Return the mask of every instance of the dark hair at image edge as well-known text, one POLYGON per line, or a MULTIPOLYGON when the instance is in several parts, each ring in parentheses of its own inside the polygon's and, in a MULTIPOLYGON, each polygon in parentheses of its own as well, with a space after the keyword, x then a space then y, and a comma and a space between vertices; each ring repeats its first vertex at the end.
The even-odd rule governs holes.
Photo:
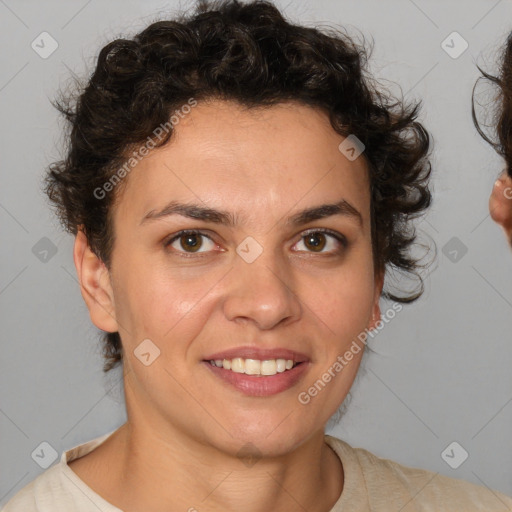
MULTIPOLYGON (((122 190, 123 181, 103 199, 96 198, 93 191, 104 184, 126 161, 128 155, 192 97, 198 102, 213 99, 234 101, 247 108, 266 107, 292 100, 326 111, 334 130, 345 137, 353 133, 363 142, 370 180, 373 255, 376 271, 383 273, 390 270, 405 273, 418 282, 414 292, 400 294, 385 290, 383 296, 402 303, 415 301, 424 292, 419 261, 410 254, 416 235, 412 220, 424 212, 431 202, 428 181, 431 169, 428 157, 430 142, 428 133, 417 120, 419 104, 408 106, 379 89, 366 72, 367 50, 339 31, 332 29, 321 30, 290 24, 270 2, 258 1, 245 4, 232 1, 199 2, 193 15, 181 15, 173 20, 155 22, 131 39, 117 39, 101 49, 93 75, 74 95, 66 95, 54 104, 66 118, 70 129, 66 158, 50 165, 45 180, 45 190, 66 230, 74 235, 82 228, 91 248, 110 270, 112 250, 115 242, 112 224, 113 207, 122 190)), ((119 332, 103 334, 104 372, 109 371, 123 359, 119 332)), ((170 131, 156 146, 169 142, 174 131, 170 131)))
POLYGON ((512 33, 509 35, 502 51, 498 74, 495 76, 486 72, 479 67, 478 68, 482 75, 477 81, 473 89, 472 102, 472 115, 474 124, 477 130, 484 140, 490 144, 496 151, 501 156, 505 159, 508 175, 512 178, 512 33), (478 84, 482 79, 486 80, 497 87, 497 96, 492 113, 492 125, 495 133, 492 137, 485 133, 477 117, 475 106, 475 91, 478 84))

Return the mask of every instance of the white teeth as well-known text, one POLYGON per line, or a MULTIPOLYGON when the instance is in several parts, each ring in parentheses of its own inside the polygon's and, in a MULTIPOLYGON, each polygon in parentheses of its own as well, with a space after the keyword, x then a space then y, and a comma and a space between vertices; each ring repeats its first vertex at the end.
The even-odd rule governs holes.
POLYGON ((211 360, 210 363, 213 366, 219 367, 239 373, 244 373, 248 375, 265 376, 271 376, 292 369, 295 364, 293 360, 277 359, 263 360, 236 358, 231 359, 217 360, 211 360))
POLYGON ((267 360, 261 362, 261 366, 260 373, 262 375, 275 375, 277 372, 277 364, 275 360, 267 360))
POLYGON ((284 359, 277 359, 276 364, 277 369, 276 367, 278 373, 281 373, 285 371, 286 369, 286 360, 284 359))
POLYGON ((245 364, 243 359, 239 358, 236 358, 231 360, 231 370, 237 373, 245 373, 245 364))
POLYGON ((257 375, 261 373, 261 362, 258 360, 250 359, 246 359, 245 362, 245 373, 249 375, 257 375))

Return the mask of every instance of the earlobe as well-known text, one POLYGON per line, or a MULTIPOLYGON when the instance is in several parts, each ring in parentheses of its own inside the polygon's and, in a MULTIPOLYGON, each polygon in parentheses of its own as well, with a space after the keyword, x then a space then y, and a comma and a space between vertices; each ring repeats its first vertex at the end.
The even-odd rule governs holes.
POLYGON ((381 319, 381 313, 380 306, 378 298, 374 304, 374 305, 371 318, 368 326, 368 330, 371 330, 376 328, 378 323, 381 319))
POLYGON ((376 328, 377 324, 381 319, 380 298, 382 293, 383 283, 384 278, 381 272, 377 277, 375 281, 375 288, 374 301, 372 313, 368 326, 369 331, 376 328))
POLYGON ((115 306, 110 277, 108 270, 104 264, 90 248, 84 232, 80 229, 77 233, 74 245, 73 257, 79 281, 82 296, 88 308, 92 322, 100 329, 109 332, 114 332, 118 331, 118 327, 115 315, 115 306))
POLYGON ((512 240, 512 179, 504 172, 495 183, 489 199, 489 211, 492 219, 504 229, 508 237, 509 241, 512 240))

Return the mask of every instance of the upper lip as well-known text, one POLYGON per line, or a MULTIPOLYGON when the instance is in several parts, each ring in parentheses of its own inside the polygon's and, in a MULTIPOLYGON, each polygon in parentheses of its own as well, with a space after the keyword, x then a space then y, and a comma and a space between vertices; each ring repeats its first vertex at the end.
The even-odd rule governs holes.
POLYGON ((292 350, 281 348, 266 349, 248 346, 242 346, 215 353, 210 355, 205 358, 206 361, 217 360, 240 358, 247 359, 266 360, 279 359, 292 360, 297 363, 309 361, 309 358, 305 354, 292 350))

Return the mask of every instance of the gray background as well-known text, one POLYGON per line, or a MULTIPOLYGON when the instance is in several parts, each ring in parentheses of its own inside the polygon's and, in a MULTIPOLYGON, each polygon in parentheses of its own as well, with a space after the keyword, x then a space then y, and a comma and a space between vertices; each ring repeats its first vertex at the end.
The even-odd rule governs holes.
MULTIPOLYGON (((434 136, 434 205, 419 229, 438 244, 438 258, 428 278, 424 298, 402 310, 379 334, 356 382, 347 415, 329 432, 388 459, 476 482, 512 495, 512 335, 512 255, 503 236, 488 214, 487 201, 494 179, 504 164, 477 135, 470 118, 470 92, 478 75, 477 62, 492 70, 499 46, 512 28, 512 3, 507 0, 385 0, 301 0, 277 3, 293 21, 321 25, 341 25, 375 39, 372 70, 381 79, 399 82, 407 99, 424 98, 422 120, 434 136), (455 440, 470 454, 467 460, 454 470, 440 457, 444 449, 455 440), (470 47, 455 60, 440 45, 451 32, 458 31, 470 47), (455 262, 442 252, 447 243, 467 248, 466 255, 459 251, 455 262)), ((1 504, 43 471, 30 455, 45 440, 59 453, 118 427, 126 419, 119 371, 103 377, 97 329, 93 326, 79 292, 72 256, 72 238, 61 231, 39 188, 45 166, 60 155, 62 123, 49 101, 68 79, 71 70, 81 75, 90 69, 101 46, 120 34, 132 34, 158 16, 171 13, 179 6, 178 2, 73 0, 64 2, 0 0, 1 73, 0 78, 1 167, 0 210, 1 234, 0 302, 2 346, 0 430, 2 468, 0 490, 1 504), (48 31, 60 46, 44 60, 30 46, 42 31, 48 31), (58 250, 44 262, 34 254, 46 236, 58 250)), ((180 2, 183 9, 192 3, 180 2)))

